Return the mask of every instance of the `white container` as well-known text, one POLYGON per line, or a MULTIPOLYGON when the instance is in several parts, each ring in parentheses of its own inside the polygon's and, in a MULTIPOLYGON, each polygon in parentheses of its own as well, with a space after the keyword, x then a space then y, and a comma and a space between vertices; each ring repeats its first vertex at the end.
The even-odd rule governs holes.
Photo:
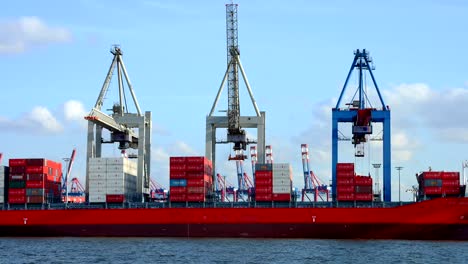
POLYGON ((88 168, 89 170, 89 172, 106 172, 107 168, 107 166, 106 165, 94 164, 90 164, 88 168))
POLYGON ((291 191, 291 190, 290 186, 286 187, 273 187, 273 193, 290 193, 291 191))
POLYGON ((88 164, 105 165, 107 164, 107 158, 90 158, 88 164))
POLYGON ((89 202, 92 203, 101 203, 106 202, 106 195, 90 195, 89 198, 89 202))

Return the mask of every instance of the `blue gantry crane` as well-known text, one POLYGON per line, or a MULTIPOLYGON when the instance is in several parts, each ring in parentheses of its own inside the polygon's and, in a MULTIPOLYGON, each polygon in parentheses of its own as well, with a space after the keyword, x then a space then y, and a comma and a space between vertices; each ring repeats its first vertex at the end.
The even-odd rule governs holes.
POLYGON ((354 58, 339 98, 337 102, 336 107, 332 109, 332 194, 333 200, 336 200, 336 166, 338 162, 338 144, 339 136, 338 123, 352 123, 352 142, 355 148, 355 156, 360 157, 364 156, 363 145, 368 139, 368 135, 372 134, 372 123, 376 122, 383 123, 383 133, 382 137, 383 143, 383 187, 384 201, 391 201, 391 154, 390 115, 390 108, 385 104, 373 74, 372 60, 369 55, 369 52, 364 49, 362 51, 358 49, 354 53, 354 58), (358 73, 358 86, 351 100, 342 106, 341 103, 347 87, 350 77, 355 69, 358 73), (365 74, 367 70, 373 83, 379 99, 379 106, 374 108, 370 102, 367 88, 365 84, 365 74))

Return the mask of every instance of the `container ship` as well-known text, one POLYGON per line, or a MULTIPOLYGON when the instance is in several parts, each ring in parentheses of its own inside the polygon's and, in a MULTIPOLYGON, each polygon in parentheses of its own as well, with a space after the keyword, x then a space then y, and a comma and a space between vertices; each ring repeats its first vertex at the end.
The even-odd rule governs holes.
POLYGON ((7 166, 0 166, 0 236, 23 236, 202 237, 367 239, 468 240, 468 198, 465 198, 466 182, 459 172, 427 170, 416 175, 417 187, 413 188, 414 202, 391 201, 391 183, 390 108, 384 102, 375 80, 368 50, 356 50, 352 64, 336 106, 332 109, 332 173, 330 186, 322 183, 309 166, 308 144, 301 145, 304 184, 300 191, 293 187, 293 170, 289 163, 273 162, 272 145, 266 145, 265 113, 258 108, 239 56, 237 29, 237 4, 226 4, 228 63, 226 72, 210 112, 206 119, 206 147, 204 156, 175 156, 169 158, 169 189, 165 190, 151 178, 151 111, 141 111, 122 59, 122 50, 117 45, 112 48, 113 59, 95 105, 85 118, 88 123, 86 165, 86 183, 83 187, 76 178, 69 180, 75 152, 71 155, 64 174, 61 163, 45 158, 10 158, 7 166), (354 163, 339 162, 338 140, 343 139, 344 132, 339 130, 339 123, 349 123, 352 137, 344 138, 354 144, 354 160, 366 157, 364 151, 373 134, 382 135, 382 162, 372 164, 376 171, 374 175, 358 173, 354 163), (237 185, 230 184, 216 166, 216 145, 232 143, 234 155, 227 157, 236 167, 237 185), (239 99, 240 72, 256 113, 252 116, 241 116, 239 99), (119 102, 113 105, 110 114, 103 112, 102 107, 113 75, 118 77, 119 102), (226 116, 215 116, 214 111, 226 82, 228 87, 228 108, 226 116), (359 73, 358 86, 352 99, 343 104, 348 81, 355 70, 359 73), (104 144, 118 147, 122 154, 118 157, 102 157, 104 144), (365 73, 370 75, 378 102, 372 105, 369 101, 371 89, 365 86, 365 73), (249 144, 252 172, 249 176, 244 169, 249 144), (130 92, 135 111, 130 113, 125 95, 126 90, 130 92), (227 129, 227 139, 216 139, 216 129, 227 129), (257 139, 249 138, 244 128, 257 129, 257 139), (375 133, 373 123, 382 123, 383 131, 375 133), (381 168, 383 175, 382 189, 378 172, 381 168))

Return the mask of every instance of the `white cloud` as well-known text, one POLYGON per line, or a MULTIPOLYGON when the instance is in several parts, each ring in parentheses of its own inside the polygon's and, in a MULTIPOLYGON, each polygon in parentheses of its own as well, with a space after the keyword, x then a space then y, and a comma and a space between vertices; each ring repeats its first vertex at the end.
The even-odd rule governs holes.
POLYGON ((55 134, 63 131, 63 127, 60 123, 46 107, 40 106, 36 106, 28 113, 24 114, 16 119, 11 119, 4 117, 0 117, 0 127, 4 131, 16 132, 35 133, 51 133, 55 134))
POLYGON ((64 113, 64 117, 66 121, 79 121, 84 122, 84 118, 87 114, 88 113, 85 109, 83 104, 81 102, 74 100, 70 100, 64 103, 63 109, 64 113))
POLYGON ((72 34, 68 29, 61 27, 52 27, 48 25, 43 21, 40 18, 32 16, 33 17, 21 17, 14 20, 0 21, 0 53, 8 54, 15 53, 20 53, 37 46, 42 46, 54 43, 63 43, 70 42, 72 38, 72 34))

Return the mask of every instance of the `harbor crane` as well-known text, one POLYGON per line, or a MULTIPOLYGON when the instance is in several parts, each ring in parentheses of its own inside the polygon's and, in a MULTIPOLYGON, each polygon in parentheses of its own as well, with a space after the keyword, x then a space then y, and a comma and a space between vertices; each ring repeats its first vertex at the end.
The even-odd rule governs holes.
POLYGON ((64 197, 64 201, 67 201, 67 203, 69 199, 68 198, 69 195, 68 190, 68 182, 74 161, 76 153, 76 149, 73 149, 72 153, 70 158, 67 158, 64 160, 68 161, 66 174, 61 177, 63 177, 62 182, 62 196, 64 197))
POLYGON ((160 184, 155 180, 152 178, 150 178, 150 200, 155 201, 163 201, 167 200, 167 189, 166 189, 160 184))
POLYGON ((301 144, 301 148, 302 160, 304 175, 304 187, 302 190, 302 201, 306 201, 306 197, 310 202, 311 200, 308 194, 312 194, 314 198, 313 199, 315 202, 319 200, 325 201, 329 201, 329 193, 327 185, 323 184, 314 173, 310 168, 309 151, 307 144, 301 144), (325 194, 325 200, 323 197, 325 194))
POLYGON ((391 140, 390 127, 390 108, 385 104, 377 84, 374 78, 372 60, 367 50, 358 50, 354 51, 354 58, 335 108, 332 109, 332 198, 336 201, 336 180, 337 171, 336 168, 338 161, 338 143, 340 131, 338 127, 339 123, 352 123, 352 143, 355 148, 355 157, 364 157, 364 145, 367 141, 369 135, 373 134, 372 125, 375 122, 383 123, 383 133, 382 137, 383 143, 383 187, 384 201, 387 202, 391 201, 391 148, 390 144, 391 140), (351 100, 343 106, 341 103, 347 87, 350 77, 355 69, 358 73, 358 86, 351 100), (366 70, 368 72, 374 85, 379 101, 379 107, 373 107, 369 99, 369 92, 366 86, 365 79, 366 70))
POLYGON ((142 202, 149 198, 150 182, 151 140, 151 112, 147 111, 142 113, 124 64, 122 57, 123 53, 119 46, 115 44, 110 52, 114 56, 98 98, 94 106, 90 112, 85 118, 88 122, 87 153, 87 161, 86 190, 89 191, 89 159, 102 156, 102 144, 111 144, 118 143, 118 147, 124 154, 127 149, 134 149, 138 150, 137 155, 130 155, 129 158, 137 158, 137 194, 142 202), (108 91, 115 68, 117 69, 117 78, 119 97, 119 101, 112 106, 112 114, 108 115, 102 111, 103 102, 108 91), (130 113, 128 109, 127 100, 124 87, 124 78, 136 109, 136 113, 130 113), (104 140, 102 136, 104 128, 110 132, 110 140, 104 140))
MULTIPOLYGON (((213 180, 215 180, 216 170, 216 144, 222 144, 233 143, 233 149, 235 153, 234 157, 229 156, 229 160, 244 161, 247 157, 244 153, 248 144, 257 143, 259 148, 258 159, 260 163, 264 163, 265 135, 265 112, 261 112, 258 107, 255 100, 243 66, 240 59, 240 53, 238 45, 238 23, 237 14, 238 4, 226 4, 226 21, 227 43, 227 68, 210 112, 206 119, 206 150, 205 154, 206 158, 212 161, 213 167, 213 180), (239 71, 241 74, 248 92, 256 114, 255 116, 242 116, 240 112, 239 83, 239 71), (214 113, 219 99, 227 80, 228 90, 228 105, 227 116, 215 116, 214 113), (216 128, 227 128, 227 140, 216 140, 216 128), (257 128, 257 141, 249 139, 244 128, 257 128)), ((243 178, 240 182, 245 182, 243 178)))

